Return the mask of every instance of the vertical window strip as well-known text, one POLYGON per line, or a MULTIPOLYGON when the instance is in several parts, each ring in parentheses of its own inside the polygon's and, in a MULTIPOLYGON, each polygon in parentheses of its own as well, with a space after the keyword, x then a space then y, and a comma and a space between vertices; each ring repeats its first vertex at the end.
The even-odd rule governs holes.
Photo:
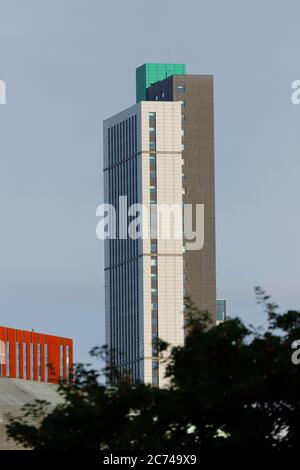
POLYGON ((66 382, 69 383, 70 381, 70 349, 69 345, 66 345, 66 382))
MULTIPOLYGON (((153 267, 151 263, 151 274, 154 274, 155 278, 156 291, 151 293, 151 312, 152 346, 152 386, 159 386, 159 369, 157 345, 158 335, 158 291, 157 284, 158 286, 157 273, 158 275, 157 264, 158 259, 156 255, 156 262, 153 267)), ((150 153, 149 164, 150 178, 149 176, 150 194, 150 200, 157 204, 157 178, 156 157, 156 153, 150 153), (151 186, 155 188, 151 193, 151 186), (153 199, 153 194, 155 195, 153 199)), ((152 209, 151 208, 151 201, 150 204, 150 239, 151 253, 153 252, 157 253, 157 211, 152 209)), ((156 113, 149 113, 149 150, 156 149, 156 113)), ((154 257, 150 257, 151 261, 154 257)))
POLYGON ((45 344, 44 347, 44 380, 47 384, 49 380, 48 370, 49 372, 49 357, 48 344, 45 344))
POLYGON ((64 348, 62 344, 60 344, 60 379, 63 380, 64 376, 64 348))
POLYGON ((6 341, 6 377, 10 377, 10 345, 9 341, 6 341))
POLYGON ((25 343, 23 343, 23 379, 27 380, 27 344, 25 343))
POLYGON ((20 377, 20 345, 18 341, 16 344, 16 378, 19 379, 20 377))
POLYGON ((37 351, 38 359, 37 357, 38 363, 37 365, 38 369, 38 381, 41 381, 41 344, 38 344, 37 347, 37 351))
POLYGON ((30 343, 30 380, 34 380, 34 347, 33 343, 30 343))

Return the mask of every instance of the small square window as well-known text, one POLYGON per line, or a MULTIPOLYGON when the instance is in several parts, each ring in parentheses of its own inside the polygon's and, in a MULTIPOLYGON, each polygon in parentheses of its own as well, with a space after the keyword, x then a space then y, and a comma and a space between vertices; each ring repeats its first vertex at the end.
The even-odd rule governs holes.
POLYGON ((186 135, 186 129, 182 129, 181 131, 181 135, 184 136, 186 135))
POLYGON ((151 258, 151 266, 157 266, 157 259, 158 258, 155 257, 151 258))
POLYGON ((179 101, 184 108, 186 105, 186 101, 184 100, 180 101, 179 101))
POLYGON ((161 98, 163 99, 165 97, 165 93, 163 90, 161 93, 161 98))
POLYGON ((178 85, 177 88, 178 92, 183 93, 185 92, 185 86, 183 85, 178 85))
POLYGON ((156 113, 154 112, 149 112, 149 118, 153 118, 152 119, 156 117, 156 113))
POLYGON ((150 135, 151 134, 155 134, 156 129, 154 128, 156 127, 150 127, 149 130, 150 135))
POLYGON ((156 142, 149 142, 149 149, 151 150, 155 150, 156 148, 156 142))
POLYGON ((184 121, 186 120, 185 116, 183 113, 181 116, 181 120, 184 121))

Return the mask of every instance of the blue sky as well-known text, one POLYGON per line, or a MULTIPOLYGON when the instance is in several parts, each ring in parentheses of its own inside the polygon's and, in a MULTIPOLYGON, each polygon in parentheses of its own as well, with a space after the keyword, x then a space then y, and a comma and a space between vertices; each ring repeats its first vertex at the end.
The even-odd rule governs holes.
POLYGON ((0 105, 0 324, 74 337, 76 359, 86 361, 89 348, 104 341, 103 245, 95 238, 96 206, 102 199, 102 120, 133 104, 135 99, 135 68, 145 62, 166 62, 169 49, 171 62, 187 63, 187 73, 211 74, 215 75, 215 122, 218 296, 229 298, 229 313, 257 325, 263 323, 264 315, 254 302, 253 287, 258 284, 264 287, 284 309, 299 307, 300 256, 299 252, 300 228, 299 216, 300 187, 299 139, 300 107, 291 103, 291 82, 300 78, 299 53, 299 2, 241 1, 152 0, 151 4, 138 0, 117 1, 75 0, 0 0, 0 80, 5 80, 7 87, 7 105, 0 105))

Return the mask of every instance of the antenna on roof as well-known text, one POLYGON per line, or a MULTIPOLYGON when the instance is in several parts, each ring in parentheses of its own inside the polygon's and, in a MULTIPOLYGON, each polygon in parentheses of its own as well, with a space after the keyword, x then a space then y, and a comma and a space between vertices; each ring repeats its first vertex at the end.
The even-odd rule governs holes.
POLYGON ((167 78, 169 73, 170 57, 170 51, 168 48, 167 53, 167 70, 165 72, 165 77, 167 78))

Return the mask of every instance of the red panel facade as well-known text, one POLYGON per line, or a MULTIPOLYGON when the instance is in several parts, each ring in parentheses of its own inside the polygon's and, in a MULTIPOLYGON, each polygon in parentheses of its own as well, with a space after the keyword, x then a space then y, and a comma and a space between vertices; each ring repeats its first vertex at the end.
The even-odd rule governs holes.
POLYGON ((38 333, 3 327, 0 326, 0 377, 5 377, 29 380, 52 383, 58 383, 61 378, 66 382, 69 382, 71 377, 73 360, 73 341, 72 339, 38 333))

